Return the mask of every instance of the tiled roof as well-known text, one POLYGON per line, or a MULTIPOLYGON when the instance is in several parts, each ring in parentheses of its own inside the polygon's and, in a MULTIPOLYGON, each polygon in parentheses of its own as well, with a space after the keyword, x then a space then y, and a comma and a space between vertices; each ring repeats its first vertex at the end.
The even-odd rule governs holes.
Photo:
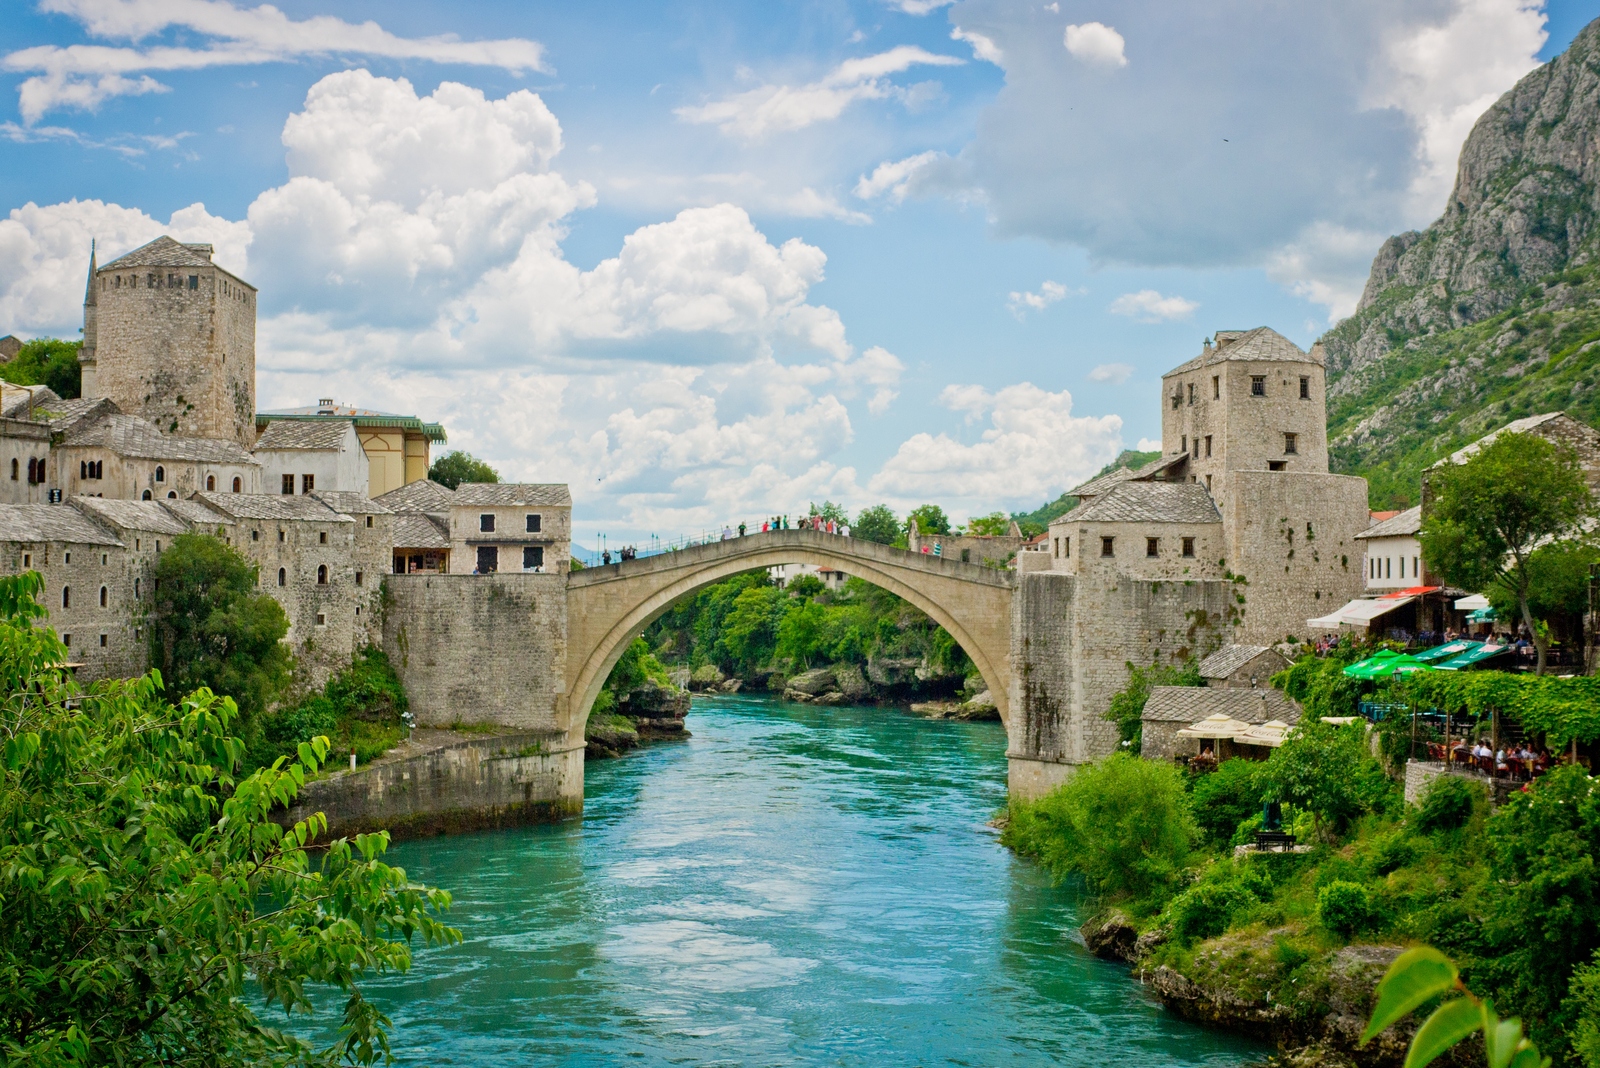
POLYGON ((1096 477, 1068 491, 1067 495, 1083 497, 1103 493, 1121 482, 1147 479, 1185 461, 1188 457, 1182 453, 1171 456, 1162 456, 1137 468, 1119 468, 1096 477))
POLYGON ((1143 522, 1166 523, 1221 523, 1221 517, 1208 491, 1196 483, 1130 481, 1119 483, 1106 492, 1088 499, 1057 522, 1143 522))
POLYGON ((312 496, 263 494, 228 494, 203 492, 195 494, 194 498, 214 510, 238 520, 314 521, 342 523, 354 523, 350 517, 336 512, 312 496))
POLYGON ((1300 717, 1300 707, 1280 691, 1268 688, 1234 689, 1181 686, 1158 686, 1152 688, 1141 717, 1145 721, 1194 723, 1214 714, 1221 714, 1247 723, 1258 724, 1275 719, 1294 725, 1300 717))
POLYGON ((1503 433, 1528 433, 1536 430, 1545 424, 1558 420, 1566 419, 1576 424, 1594 440, 1600 444, 1600 432, 1578 420, 1574 420, 1564 412, 1550 412, 1523 418, 1507 424, 1457 451, 1447 458, 1432 464, 1433 468, 1464 463, 1480 450, 1493 442, 1503 433))
POLYGON ((380 514, 393 514, 393 510, 359 493, 348 491, 317 491, 309 495, 321 501, 336 512, 349 515, 380 514))
POLYGON ((373 499, 397 513, 410 512, 444 512, 452 505, 455 494, 450 489, 430 479, 424 479, 412 482, 373 499))
POLYGON ((190 525, 176 516, 166 506, 177 502, 138 501, 82 496, 71 498, 71 506, 91 517, 120 529, 149 531, 174 535, 188 533, 190 525))
POLYGON ((440 424, 423 422, 419 417, 330 403, 329 404, 260 412, 255 416, 258 429, 279 421, 308 421, 353 422, 360 429, 396 428, 420 433, 430 441, 443 442, 447 440, 446 432, 440 424))
POLYGON ((1207 678, 1227 678, 1259 655, 1270 651, 1270 646, 1228 645, 1202 660, 1198 669, 1201 676, 1207 678))
POLYGON ((85 419, 96 419, 102 416, 120 414, 120 408, 109 398, 77 398, 55 402, 35 412, 35 417, 47 421, 52 432, 68 434, 85 419))
POLYGON ((308 421, 296 420, 280 420, 269 423, 255 444, 255 450, 291 449, 296 450, 337 450, 345 444, 346 436, 353 424, 347 420, 308 421))
POLYGON ((122 542, 111 532, 91 521, 75 509, 58 505, 0 505, 0 541, 13 542, 64 542, 82 544, 121 546, 122 542))
POLYGON ((163 499, 159 504, 182 521, 196 527, 212 527, 227 521, 227 517, 209 508, 200 500, 163 499))
POLYGON ((67 447, 79 446, 105 448, 120 456, 151 459, 217 463, 235 465, 259 465, 237 442, 219 439, 199 438, 163 434, 153 423, 137 416, 114 414, 97 419, 70 432, 61 444, 67 447))
POLYGON ((1415 535, 1420 531, 1421 521, 1421 505, 1406 510, 1388 519, 1378 523, 1354 535, 1355 539, 1365 539, 1385 537, 1415 535))
POLYGON ((1192 371, 1201 367, 1229 361, 1267 362, 1272 361, 1319 362, 1316 354, 1308 354, 1287 338, 1268 327, 1264 326, 1245 331, 1216 331, 1216 347, 1193 358, 1166 373, 1163 378, 1192 371))
POLYGON ((462 483, 457 489, 452 504, 456 506, 571 506, 571 498, 568 486, 563 484, 467 483, 462 483))
POLYGON ((30 418, 43 418, 37 411, 40 407, 47 409, 62 403, 62 398, 46 385, 22 386, 5 383, 6 392, 19 391, 22 395, 17 399, 12 401, 0 414, 7 418, 19 419, 30 418))
POLYGON ((100 272, 118 269, 153 266, 169 267, 186 266, 212 266, 213 245, 207 244, 184 244, 164 235, 99 268, 100 272))
POLYGON ((440 521, 422 513, 408 512, 397 515, 394 526, 393 540, 396 549, 442 549, 449 548, 450 543, 446 529, 440 521))

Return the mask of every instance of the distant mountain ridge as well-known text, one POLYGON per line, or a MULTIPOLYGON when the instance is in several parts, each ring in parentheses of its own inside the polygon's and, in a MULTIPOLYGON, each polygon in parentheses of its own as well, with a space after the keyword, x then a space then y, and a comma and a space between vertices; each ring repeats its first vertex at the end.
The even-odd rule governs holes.
POLYGON ((1456 182, 1443 215, 1427 229, 1393 236, 1380 248, 1356 313, 1322 337, 1328 368, 1329 439, 1333 470, 1369 477, 1373 508, 1415 504, 1420 470, 1461 445, 1514 418, 1559 409, 1592 424, 1600 420, 1600 81, 1600 19, 1586 26, 1564 53, 1523 78, 1480 117, 1463 147, 1456 182))

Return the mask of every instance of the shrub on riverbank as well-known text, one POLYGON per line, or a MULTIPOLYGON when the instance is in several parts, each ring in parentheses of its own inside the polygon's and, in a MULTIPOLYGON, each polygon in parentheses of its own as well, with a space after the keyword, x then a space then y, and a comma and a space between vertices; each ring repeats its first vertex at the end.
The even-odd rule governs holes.
POLYGON ((367 646, 357 652, 349 666, 329 678, 322 691, 266 715, 260 742, 251 746, 250 766, 264 766, 277 757, 296 753, 298 745, 320 735, 329 738, 336 754, 356 753, 358 764, 368 762, 404 741, 411 729, 405 690, 382 648, 367 646))

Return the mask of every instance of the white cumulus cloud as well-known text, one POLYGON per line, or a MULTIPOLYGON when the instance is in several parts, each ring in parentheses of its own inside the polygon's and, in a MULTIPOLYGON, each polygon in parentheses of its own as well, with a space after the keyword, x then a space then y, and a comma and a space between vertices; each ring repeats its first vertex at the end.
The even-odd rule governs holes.
POLYGON ((765 85, 700 105, 675 108, 677 117, 689 123, 715 125, 724 133, 752 140, 771 133, 792 131, 838 118, 849 105, 859 100, 878 100, 905 93, 887 79, 918 65, 951 66, 965 63, 957 57, 932 53, 916 46, 901 45, 880 54, 843 61, 819 81, 797 86, 765 85))
POLYGON ((1010 291, 1007 301, 1007 309, 1019 320, 1023 320, 1029 310, 1042 311, 1050 305, 1063 299, 1070 293, 1067 287, 1057 282, 1047 280, 1041 284, 1039 293, 1010 291))
POLYGON ((977 442, 965 443, 944 434, 919 433, 905 441, 868 484, 872 492, 908 506, 930 499, 985 512, 995 507, 1033 506, 1092 474, 1115 457, 1121 446, 1121 417, 1073 417, 1070 392, 1050 392, 1025 382, 992 392, 977 386, 949 386, 939 398, 946 407, 966 413, 969 424, 987 416, 989 424, 977 442))
POLYGON ((1120 385, 1128 381, 1135 369, 1131 365, 1119 362, 1097 365, 1086 376, 1089 381, 1103 384, 1120 385))
POLYGON ((997 65, 1003 65, 1004 54, 991 38, 981 33, 956 27, 951 31, 951 39, 969 43, 977 59, 997 65))
POLYGON ((1123 36, 1114 29, 1099 22, 1088 23, 1068 25, 1064 32, 1064 46, 1071 55, 1087 64, 1111 67, 1126 67, 1125 42, 1123 36))
POLYGON ((908 194, 918 174, 931 164, 946 157, 942 152, 927 151, 896 161, 886 161, 878 165, 870 176, 862 175, 854 188, 855 195, 862 199, 872 199, 886 193, 896 202, 903 201, 908 194))
POLYGON ((1199 307, 1199 303, 1177 296, 1165 296, 1152 288, 1118 296, 1109 306, 1108 310, 1114 314, 1134 318, 1142 322, 1152 323, 1186 318, 1199 307))
POLYGON ((130 42, 127 46, 96 45, 36 46, 11 52, 0 63, 6 71, 33 74, 19 85, 19 109, 30 125, 50 111, 63 107, 91 109, 112 96, 164 91, 166 87, 145 72, 177 71, 289 61, 301 56, 360 55, 498 67, 515 72, 545 69, 542 45, 525 39, 463 41, 453 35, 412 38, 398 37, 371 21, 355 24, 328 15, 295 20, 269 4, 247 9, 223 0, 41 0, 40 9, 77 19, 92 37, 130 42), (137 42, 172 29, 195 35, 195 44, 139 47, 137 42))

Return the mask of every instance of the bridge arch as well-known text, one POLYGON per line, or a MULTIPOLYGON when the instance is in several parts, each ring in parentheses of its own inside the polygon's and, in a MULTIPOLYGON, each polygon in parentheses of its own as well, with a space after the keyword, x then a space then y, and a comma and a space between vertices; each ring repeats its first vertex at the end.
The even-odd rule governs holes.
POLYGON ((573 572, 568 579, 567 736, 580 739, 594 702, 626 647, 681 596, 736 574, 781 564, 804 563, 832 567, 875 584, 907 600, 947 630, 968 655, 988 686, 1004 723, 1009 727, 1011 602, 1015 579, 1012 573, 809 530, 792 530, 760 533, 636 560, 573 572))

